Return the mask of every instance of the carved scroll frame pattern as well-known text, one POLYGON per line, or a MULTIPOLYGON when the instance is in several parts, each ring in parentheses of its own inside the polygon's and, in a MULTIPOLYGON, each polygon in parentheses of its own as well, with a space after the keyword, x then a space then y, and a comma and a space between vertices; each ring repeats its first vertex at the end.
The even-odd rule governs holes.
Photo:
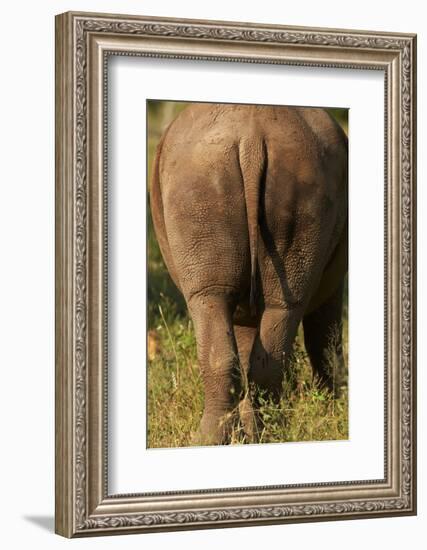
POLYGON ((226 522, 234 523, 247 520, 264 520, 291 517, 326 516, 401 510, 411 506, 413 481, 413 442, 411 438, 413 409, 412 392, 413 383, 412 362, 412 277, 412 211, 413 207, 412 188, 412 107, 411 103, 413 54, 411 41, 384 36, 354 35, 322 32, 284 31, 265 29, 235 28, 231 26, 221 27, 214 24, 201 24, 159 23, 139 21, 111 21, 107 19, 86 19, 76 18, 75 25, 75 163, 75 404, 75 522, 78 530, 93 530, 110 528, 226 522), (401 458, 402 494, 401 498, 302 505, 250 507, 244 508, 187 512, 151 513, 105 517, 86 517, 86 452, 86 397, 87 389, 86 340, 87 285, 86 274, 87 205, 87 158, 87 36, 89 32, 109 32, 120 34, 226 40, 272 43, 398 50, 401 56, 401 245, 401 372, 401 458))

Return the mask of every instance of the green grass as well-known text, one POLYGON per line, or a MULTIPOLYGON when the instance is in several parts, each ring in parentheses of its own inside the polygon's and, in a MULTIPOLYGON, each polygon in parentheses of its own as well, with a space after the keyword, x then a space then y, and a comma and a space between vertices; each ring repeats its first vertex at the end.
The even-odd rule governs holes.
MULTIPOLYGON (((198 428, 203 409, 203 387, 197 362, 196 345, 192 322, 189 318, 185 302, 169 276, 161 256, 153 228, 150 211, 148 211, 148 326, 149 330, 148 393, 148 448, 191 446, 192 433, 198 428)), ((283 394, 278 406, 261 397, 258 413, 263 422, 260 443, 327 440, 348 439, 348 394, 346 384, 342 389, 342 396, 338 400, 313 385, 311 368, 302 343, 302 333, 300 329, 294 347, 294 356, 284 379, 283 394)), ((156 144, 165 126, 183 107, 182 103, 162 108, 159 101, 149 107, 149 173, 156 144)), ((345 305, 343 318, 344 354, 347 363, 348 357, 348 335, 347 308, 345 305)), ((232 444, 246 443, 242 428, 237 424, 232 435, 232 444)))
MULTIPOLYGON (((203 387, 197 362, 195 337, 191 320, 179 313, 171 314, 175 306, 166 295, 160 295, 158 306, 158 314, 151 316, 150 325, 155 327, 150 329, 151 357, 148 366, 148 442, 149 448, 160 447, 181 447, 190 445, 193 432, 197 429, 203 410, 203 387)), ((260 437, 260 443, 348 439, 348 395, 346 385, 342 389, 342 396, 336 400, 328 393, 319 389, 312 381, 311 368, 299 334, 296 340, 292 362, 284 379, 283 394, 278 406, 267 399, 260 398, 259 416, 264 424, 260 437)), ((245 436, 240 425, 236 425, 231 440, 233 444, 245 443, 245 436)), ((345 353, 347 356, 347 341, 345 340, 345 353)))
MULTIPOLYGON (((156 342, 156 349, 149 363, 148 376, 149 402, 148 443, 149 447, 180 447, 191 445, 191 434, 197 429, 203 409, 203 388, 197 363, 195 338, 191 321, 178 315, 166 322, 164 308, 168 308, 168 300, 161 296, 156 328, 152 329, 150 340, 156 342)), ((348 439, 348 393, 345 385, 341 398, 335 399, 326 392, 319 389, 312 382, 311 369, 299 335, 295 344, 294 357, 284 381, 283 395, 278 406, 261 397, 258 411, 264 427, 260 437, 260 443, 296 441, 334 440, 348 439)), ((241 426, 237 425, 232 436, 232 443, 245 443, 245 437, 241 426)))

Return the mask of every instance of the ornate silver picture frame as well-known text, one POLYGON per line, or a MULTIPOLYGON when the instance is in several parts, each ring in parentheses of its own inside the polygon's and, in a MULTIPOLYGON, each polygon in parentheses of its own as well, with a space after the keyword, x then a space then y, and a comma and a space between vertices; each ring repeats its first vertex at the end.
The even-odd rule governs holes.
POLYGON ((56 510, 56 533, 68 537, 254 525, 406 515, 416 514, 416 271, 416 191, 416 35, 344 30, 317 29, 224 22, 186 20, 69 12, 56 17, 56 510), (107 305, 106 272, 107 267, 106 220, 108 57, 121 56, 197 60, 206 64, 220 61, 257 64, 381 71, 384 76, 385 278, 384 453, 384 478, 368 480, 255 486, 234 488, 118 494, 108 493, 107 305))

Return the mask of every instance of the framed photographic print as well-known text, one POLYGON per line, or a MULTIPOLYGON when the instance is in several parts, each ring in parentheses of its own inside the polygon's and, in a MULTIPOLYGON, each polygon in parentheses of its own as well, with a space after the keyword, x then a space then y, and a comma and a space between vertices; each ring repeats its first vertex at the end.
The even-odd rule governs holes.
POLYGON ((56 17, 56 532, 67 537, 416 514, 415 331, 415 177, 416 39, 414 35, 69 12, 56 17))

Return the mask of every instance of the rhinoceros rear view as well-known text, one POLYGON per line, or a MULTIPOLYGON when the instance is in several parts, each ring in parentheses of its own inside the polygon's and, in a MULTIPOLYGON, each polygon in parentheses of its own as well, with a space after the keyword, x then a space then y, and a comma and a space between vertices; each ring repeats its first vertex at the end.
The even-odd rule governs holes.
POLYGON ((253 411, 259 392, 268 392, 275 400, 280 397, 284 370, 287 366, 299 323, 303 322, 305 344, 316 376, 321 384, 333 389, 326 356, 330 351, 331 333, 339 331, 334 340, 336 360, 342 363, 341 326, 343 283, 347 268, 347 137, 324 109, 241 105, 191 104, 166 129, 157 150, 150 193, 153 222, 162 254, 172 279, 184 295, 195 329, 199 362, 205 389, 205 409, 195 441, 201 444, 227 443, 238 410, 248 438, 256 441, 258 423, 253 411))

